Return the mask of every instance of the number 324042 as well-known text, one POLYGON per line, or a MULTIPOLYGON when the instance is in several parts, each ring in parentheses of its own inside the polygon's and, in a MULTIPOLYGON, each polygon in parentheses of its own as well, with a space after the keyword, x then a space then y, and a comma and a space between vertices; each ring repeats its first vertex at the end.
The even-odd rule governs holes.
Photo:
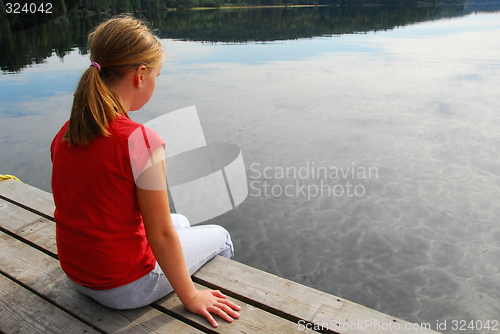
POLYGON ((38 5, 39 4, 33 3, 27 3, 23 4, 17 3, 5 3, 6 13, 9 14, 14 13, 12 14, 31 13, 44 13, 51 14, 52 12, 52 4, 50 3, 42 3, 38 5))
POLYGON ((473 320, 468 323, 464 320, 452 320, 452 330, 454 331, 481 330, 481 329, 488 330, 493 330, 497 331, 499 328, 498 329, 499 321, 497 320, 491 320, 493 321, 488 320, 484 323, 480 320, 475 321, 473 320))

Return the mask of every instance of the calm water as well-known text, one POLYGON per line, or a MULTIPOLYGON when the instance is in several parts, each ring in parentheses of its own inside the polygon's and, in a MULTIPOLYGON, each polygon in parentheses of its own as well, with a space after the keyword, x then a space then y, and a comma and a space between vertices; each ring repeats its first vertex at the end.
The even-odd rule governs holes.
MULTIPOLYGON (((189 35, 162 39, 167 55, 155 94, 148 105, 131 115, 135 121, 145 122, 164 113, 195 104, 208 142, 228 142, 241 147, 247 170, 250 195, 239 207, 209 222, 223 225, 231 232, 236 249, 236 260, 412 322, 435 324, 447 320, 447 331, 452 332, 452 320, 500 321, 500 130, 500 13, 493 11, 413 23, 354 34, 319 34, 309 38, 282 37, 264 42, 224 43, 201 42, 189 35)), ((73 90, 81 74, 90 63, 81 45, 61 57, 53 55, 41 64, 0 76, 0 173, 15 175, 31 185, 50 191, 51 167, 48 148, 54 135, 69 115, 73 90)))

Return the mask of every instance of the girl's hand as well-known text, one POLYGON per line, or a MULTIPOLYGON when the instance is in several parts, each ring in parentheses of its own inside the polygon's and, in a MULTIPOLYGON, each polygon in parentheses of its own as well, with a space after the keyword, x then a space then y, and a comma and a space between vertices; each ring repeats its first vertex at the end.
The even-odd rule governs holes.
POLYGON ((234 310, 240 310, 241 308, 234 303, 226 299, 224 295, 219 290, 196 290, 195 296, 191 300, 190 302, 185 305, 185 308, 191 312, 204 316, 215 328, 219 326, 212 316, 211 313, 215 314, 229 322, 233 322, 233 318, 239 318, 239 314, 234 310))

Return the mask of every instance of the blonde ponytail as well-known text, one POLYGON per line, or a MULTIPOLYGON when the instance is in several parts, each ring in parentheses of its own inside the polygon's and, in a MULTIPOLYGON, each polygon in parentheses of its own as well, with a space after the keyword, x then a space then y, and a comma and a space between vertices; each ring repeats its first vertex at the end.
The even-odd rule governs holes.
POLYGON ((164 57, 164 53, 159 42, 152 34, 146 25, 141 21, 129 16, 119 16, 106 21, 98 26, 89 36, 89 42, 92 65, 84 72, 76 89, 70 118, 68 130, 64 137, 70 145, 76 144, 87 145, 97 136, 109 136, 108 125, 119 115, 128 116, 124 108, 120 97, 115 94, 110 87, 124 77, 125 73, 135 71, 139 66, 144 65, 149 69, 160 65, 164 57))

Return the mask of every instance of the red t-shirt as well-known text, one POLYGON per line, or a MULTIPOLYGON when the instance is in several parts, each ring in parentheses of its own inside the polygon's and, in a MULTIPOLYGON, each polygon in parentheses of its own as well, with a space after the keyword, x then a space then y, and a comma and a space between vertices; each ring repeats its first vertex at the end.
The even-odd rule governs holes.
MULTIPOLYGON (((147 241, 144 227, 138 204, 131 159, 145 154, 129 152, 129 136, 136 130, 141 130, 148 152, 152 152, 165 143, 155 132, 123 116, 119 116, 109 124, 110 137, 95 137, 88 146, 74 145, 70 147, 63 139, 69 122, 65 123, 54 139, 51 146, 51 156, 53 164, 52 177, 52 188, 55 204, 56 238, 60 263, 63 270, 72 280, 82 285, 99 290, 111 289, 133 282, 150 272, 155 266, 156 260, 147 241)), ((145 145, 134 145, 139 148, 145 145)))

